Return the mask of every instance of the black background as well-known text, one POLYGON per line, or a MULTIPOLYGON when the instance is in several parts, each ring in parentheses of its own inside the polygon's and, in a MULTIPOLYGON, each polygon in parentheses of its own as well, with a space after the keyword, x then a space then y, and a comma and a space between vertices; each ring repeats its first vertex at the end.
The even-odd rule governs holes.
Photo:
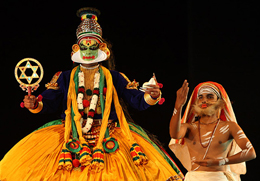
MULTIPOLYGON (((43 66, 45 73, 40 87, 34 95, 40 94, 45 89, 44 85, 50 81, 55 72, 71 69, 72 63, 70 59, 71 47, 76 41, 76 29, 81 20, 76 15, 76 11, 80 8, 88 6, 95 7, 102 11, 98 21, 103 30, 103 38, 112 42, 112 49, 115 55, 116 69, 126 74, 130 80, 136 79, 141 85, 150 79, 154 71, 159 82, 163 83, 163 96, 166 100, 164 104, 152 107, 145 111, 140 112, 130 109, 131 114, 136 123, 158 136, 159 140, 164 143, 166 149, 184 173, 187 173, 168 148, 169 136, 168 127, 174 106, 176 92, 186 78, 190 84, 189 96, 198 83, 210 80, 222 84, 229 95, 239 124, 245 132, 258 152, 259 146, 257 142, 259 138, 259 81, 259 6, 249 1, 216 1, 204 2, 177 0, 171 1, 133 1, 129 2, 119 1, 115 2, 101 1, 74 1, 57 3, 53 1, 1 1, 1 45, 0 50, 1 66, 1 86, 2 90, 0 139, 1 137, 0 158, 2 158, 9 149, 25 136, 45 123, 55 119, 60 114, 44 115, 31 114, 28 110, 20 108, 19 104, 26 93, 21 90, 14 77, 14 67, 22 58, 31 57, 37 59, 43 66)), ((252 180, 257 178, 257 160, 247 162, 248 173, 241 180, 252 180)))

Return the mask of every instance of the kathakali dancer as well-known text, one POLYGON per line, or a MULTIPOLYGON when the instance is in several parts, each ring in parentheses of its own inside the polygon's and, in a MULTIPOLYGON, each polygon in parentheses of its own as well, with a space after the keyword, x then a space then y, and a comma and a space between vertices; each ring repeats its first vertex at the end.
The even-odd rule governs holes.
POLYGON ((124 74, 109 69, 111 64, 109 47, 102 37, 102 30, 97 21, 99 11, 94 8, 82 8, 77 12, 82 21, 76 30, 77 44, 73 45, 72 61, 78 64, 72 70, 56 73, 50 83, 46 84, 47 89, 39 97, 25 96, 23 105, 33 113, 48 113, 57 111, 59 107, 63 107, 62 119, 48 123, 23 139, 12 148, 5 156, 0 163, 0 180, 14 181, 19 180, 27 181, 38 180, 90 181, 98 180, 147 181, 156 180, 160 181, 167 180, 182 180, 183 176, 181 172, 175 164, 149 137, 142 128, 133 123, 128 123, 119 100, 122 99, 135 109, 144 110, 161 100, 161 91, 157 84, 144 88, 143 91, 138 90, 136 81, 130 82, 124 74))
POLYGON ((170 134, 172 139, 170 143, 170 147, 177 157, 188 171, 184 180, 191 181, 240 181, 240 174, 245 174, 246 172, 245 162, 255 158, 256 154, 254 149, 251 143, 243 131, 237 123, 230 100, 224 88, 220 84, 213 82, 208 82, 200 83, 194 90, 188 103, 182 119, 181 118, 182 107, 186 103, 188 91, 189 91, 188 82, 185 80, 181 88, 177 91, 177 95, 174 112, 170 122, 170 134))

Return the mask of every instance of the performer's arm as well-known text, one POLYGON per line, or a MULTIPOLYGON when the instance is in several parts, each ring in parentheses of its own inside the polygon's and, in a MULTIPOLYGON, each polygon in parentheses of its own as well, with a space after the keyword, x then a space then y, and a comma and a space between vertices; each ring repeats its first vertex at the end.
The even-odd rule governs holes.
POLYGON ((209 167, 212 166, 220 166, 224 165, 235 164, 251 160, 256 158, 256 154, 254 149, 251 143, 243 131, 238 124, 234 123, 235 122, 230 122, 229 124, 231 137, 235 140, 238 145, 242 150, 242 151, 237 153, 237 154, 221 159, 210 159, 199 161, 195 161, 195 163, 200 165, 209 167))
POLYGON ((242 151, 234 155, 227 158, 228 160, 229 161, 224 164, 234 164, 251 160, 256 158, 256 154, 254 148, 249 140, 243 131, 237 123, 231 122, 230 124, 229 122, 230 132, 232 136, 238 145, 242 150, 242 151))
POLYGON ((34 95, 29 96, 31 97, 25 96, 24 101, 24 107, 26 107, 30 112, 35 113, 52 113, 58 110, 59 107, 61 103, 61 101, 64 95, 64 83, 66 78, 62 74, 61 72, 57 72, 54 76, 52 80, 48 85, 46 90, 41 94, 41 100, 38 100, 38 102, 34 95))
POLYGON ((160 97, 160 90, 158 85, 151 86, 152 88, 147 89, 145 93, 137 89, 137 86, 132 85, 133 83, 123 74, 115 71, 111 71, 113 78, 114 85, 120 98, 122 98, 132 107, 136 109, 141 111, 146 109, 152 105, 155 105, 160 97))
POLYGON ((170 121, 169 130, 171 138, 178 139, 183 138, 186 134, 188 126, 187 124, 181 124, 181 115, 182 109, 187 99, 187 96, 189 89, 187 80, 185 80, 182 86, 177 92, 177 96, 175 104, 175 106, 172 117, 170 121))

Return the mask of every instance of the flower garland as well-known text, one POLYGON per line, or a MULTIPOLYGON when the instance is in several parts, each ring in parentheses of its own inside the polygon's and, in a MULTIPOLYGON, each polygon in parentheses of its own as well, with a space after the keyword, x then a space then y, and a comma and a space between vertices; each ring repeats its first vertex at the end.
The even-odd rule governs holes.
POLYGON ((79 82, 78 95, 77 97, 78 109, 82 116, 83 113, 84 115, 84 110, 83 101, 85 89, 84 80, 84 73, 81 71, 80 70, 78 74, 79 82))
MULTIPOLYGON (((99 89, 100 75, 99 71, 96 72, 94 76, 94 86, 93 95, 91 99, 90 104, 89 103, 87 100, 83 100, 84 96, 85 89, 84 80, 84 74, 81 70, 78 74, 79 82, 78 95, 77 97, 78 109, 82 116, 84 115, 84 107, 90 106, 89 107, 89 108, 86 125, 83 127, 82 127, 82 131, 83 133, 87 133, 91 128, 93 121, 94 116, 96 107, 98 101, 99 93, 99 89)), ((83 120, 83 118, 80 118, 81 126, 82 126, 83 120)))

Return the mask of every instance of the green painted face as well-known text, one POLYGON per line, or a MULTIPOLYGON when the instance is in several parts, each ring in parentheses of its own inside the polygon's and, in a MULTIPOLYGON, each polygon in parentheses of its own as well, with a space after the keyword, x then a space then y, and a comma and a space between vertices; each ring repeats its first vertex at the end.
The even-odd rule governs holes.
POLYGON ((88 39, 90 40, 82 40, 79 45, 80 49, 80 55, 82 59, 86 61, 90 61, 96 59, 98 57, 98 53, 99 45, 97 41, 92 39, 88 39))

